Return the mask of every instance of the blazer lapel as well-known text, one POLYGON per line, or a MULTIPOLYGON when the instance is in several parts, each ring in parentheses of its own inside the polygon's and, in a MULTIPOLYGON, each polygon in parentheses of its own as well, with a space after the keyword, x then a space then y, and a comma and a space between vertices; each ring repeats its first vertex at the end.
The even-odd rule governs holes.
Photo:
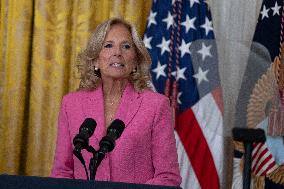
POLYGON ((136 92, 132 85, 130 84, 128 84, 125 90, 121 99, 121 101, 115 117, 118 119, 122 120, 125 124, 126 128, 137 113, 142 101, 142 98, 140 94, 136 92))
MULTIPOLYGON (((82 110, 87 119, 87 117, 89 117, 94 119, 97 123, 97 125, 93 137, 97 140, 96 142, 97 144, 106 133, 105 123, 104 116, 104 108, 103 95, 102 86, 100 85, 97 89, 91 92, 88 92, 86 96, 83 101, 82 106, 82 110)), ((92 144, 92 137, 91 136, 90 141, 92 144)))
MULTIPOLYGON (((95 138, 97 144, 101 139, 102 137, 106 135, 105 120, 104 110, 103 93, 102 86, 100 85, 97 89, 91 92, 87 92, 87 95, 83 98, 82 105, 82 111, 83 111, 86 118, 88 117, 92 118, 97 122, 97 126, 95 130, 94 134, 91 138, 90 141, 92 144, 92 140, 93 136, 95 138)), ((122 120, 125 124, 126 128, 127 127, 138 111, 142 101, 142 99, 141 95, 137 92, 135 90, 131 84, 128 84, 124 91, 118 108, 115 115, 115 118, 118 119, 122 120)))

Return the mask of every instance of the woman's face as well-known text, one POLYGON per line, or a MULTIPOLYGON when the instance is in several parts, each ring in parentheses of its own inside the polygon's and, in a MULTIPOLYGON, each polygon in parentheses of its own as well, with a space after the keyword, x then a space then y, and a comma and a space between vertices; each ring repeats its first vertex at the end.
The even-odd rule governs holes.
POLYGON ((103 45, 102 49, 99 54, 98 58, 96 62, 96 66, 100 69, 102 79, 123 79, 128 78, 130 74, 136 66, 136 61, 137 56, 134 43, 133 42, 132 37, 128 29, 122 24, 116 24, 112 25, 109 31, 106 35, 103 45))

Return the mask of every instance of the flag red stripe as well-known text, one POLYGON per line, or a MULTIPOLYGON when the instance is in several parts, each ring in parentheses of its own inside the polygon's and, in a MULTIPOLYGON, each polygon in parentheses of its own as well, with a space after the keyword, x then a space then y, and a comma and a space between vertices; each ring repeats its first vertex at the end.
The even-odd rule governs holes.
POLYGON ((208 146, 207 142, 197 121, 192 110, 188 108, 188 110, 184 112, 178 116, 178 124, 176 130, 184 146, 186 152, 189 158, 197 178, 202 189, 219 189, 220 183, 219 185, 219 180, 217 172, 212 155, 208 146))
POLYGON ((259 171, 260 173, 260 171, 263 167, 264 165, 265 167, 265 163, 266 164, 272 159, 272 155, 270 153, 268 157, 267 157, 263 160, 255 171, 256 175, 259 171))
MULTIPOLYGON (((268 154, 268 149, 266 148, 262 151, 258 153, 260 154, 257 159, 252 160, 258 162, 256 163, 254 164, 256 165, 254 165, 252 170, 255 171, 259 170, 260 169, 256 167, 258 167, 258 163, 259 162, 262 157, 263 159, 263 157, 267 152, 268 154), (257 170, 255 170, 256 168, 257 170)), ((261 166, 263 163, 262 161, 261 166)), ((261 168, 260 165, 259 167, 261 168)))
POLYGON ((224 108, 222 96, 222 91, 221 87, 218 87, 211 92, 211 93, 220 111, 223 115, 224 109, 224 108))
POLYGON ((262 148, 263 144, 264 143, 259 143, 255 148, 254 146, 253 152, 252 159, 255 159, 258 154, 259 154, 259 150, 262 148))
POLYGON ((260 176, 265 176, 267 172, 271 169, 276 165, 275 161, 274 160, 267 168, 260 176))

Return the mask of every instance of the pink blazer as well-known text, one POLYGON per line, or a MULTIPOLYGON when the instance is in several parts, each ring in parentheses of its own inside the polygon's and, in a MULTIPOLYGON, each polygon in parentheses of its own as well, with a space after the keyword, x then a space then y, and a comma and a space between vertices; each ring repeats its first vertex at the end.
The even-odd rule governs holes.
MULTIPOLYGON (((174 186, 179 186, 181 182, 177 157, 174 134, 172 123, 172 117, 169 105, 169 100, 163 95, 147 90, 141 93, 137 93, 132 86, 128 84, 121 99, 115 118, 122 120, 126 126, 120 138, 116 140, 116 145, 113 151, 107 154, 98 168, 95 180, 106 181, 152 184, 174 186)), ((89 144, 97 150, 99 149, 99 142, 106 133, 104 114, 103 96, 102 87, 90 92, 82 91, 71 93, 63 97, 59 118, 57 143, 54 162, 51 177, 86 179, 85 172, 83 166, 80 162, 72 153, 73 147, 72 140, 78 132, 83 121, 88 117, 95 119, 98 124, 93 135, 90 139, 89 144)), ((89 161, 92 156, 88 151, 82 149, 82 153, 88 168, 89 161)))

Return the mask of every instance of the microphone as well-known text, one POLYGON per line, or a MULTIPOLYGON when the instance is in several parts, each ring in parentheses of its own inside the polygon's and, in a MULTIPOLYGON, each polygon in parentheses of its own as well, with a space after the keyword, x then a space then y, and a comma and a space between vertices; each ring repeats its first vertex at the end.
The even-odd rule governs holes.
POLYGON ((98 152, 99 153, 107 154, 105 153, 110 152, 114 149, 115 144, 115 140, 119 138, 124 130, 125 126, 124 122, 118 119, 115 119, 108 128, 107 131, 107 135, 102 138, 99 144, 100 148, 98 152))
POLYGON ((79 134, 76 135, 73 140, 74 150, 73 148, 73 153, 81 162, 83 164, 85 163, 83 158, 81 154, 81 150, 84 149, 88 148, 89 144, 89 139, 93 134, 97 124, 95 120, 91 118, 86 118, 82 124, 79 129, 79 134))
POLYGON ((105 156, 106 153, 110 152, 114 149, 115 145, 115 140, 119 138, 124 130, 125 126, 124 122, 118 119, 115 119, 108 128, 107 131, 107 135, 103 137, 99 143, 100 149, 95 153, 93 158, 91 158, 89 167, 90 171, 90 179, 93 180, 95 179, 96 172, 98 167, 105 156))
POLYGON ((239 141, 244 143, 245 152, 244 155, 244 161, 243 180, 243 189, 248 189, 250 188, 251 172, 251 156, 253 148, 252 144, 256 142, 259 143, 264 143, 266 140, 265 134, 264 130, 260 129, 240 128, 233 128, 232 133, 233 131, 233 136, 234 140, 239 141))

